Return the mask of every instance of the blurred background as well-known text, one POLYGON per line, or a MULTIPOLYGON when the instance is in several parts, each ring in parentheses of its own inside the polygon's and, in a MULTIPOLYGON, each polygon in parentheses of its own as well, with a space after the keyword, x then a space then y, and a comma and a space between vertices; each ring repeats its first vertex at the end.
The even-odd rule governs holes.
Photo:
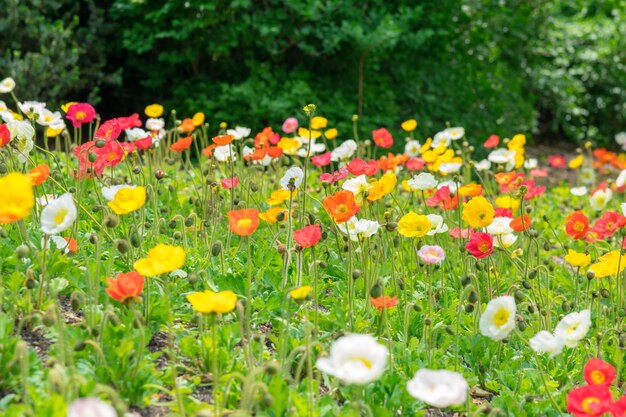
POLYGON ((352 136, 351 115, 359 113, 365 130, 385 126, 398 132, 401 121, 414 117, 420 122, 419 135, 430 135, 446 127, 446 123, 465 127, 469 137, 480 143, 493 133, 509 137, 518 132, 528 133, 536 142, 593 140, 600 144, 610 144, 615 134, 626 129, 626 0, 212 0, 0 0, 0 78, 15 77, 19 99, 45 101, 53 105, 71 101, 90 101, 104 118, 142 112, 145 105, 156 102, 177 110, 180 118, 201 110, 212 124, 222 121, 258 129, 301 113, 302 105, 313 102, 344 139, 352 136))

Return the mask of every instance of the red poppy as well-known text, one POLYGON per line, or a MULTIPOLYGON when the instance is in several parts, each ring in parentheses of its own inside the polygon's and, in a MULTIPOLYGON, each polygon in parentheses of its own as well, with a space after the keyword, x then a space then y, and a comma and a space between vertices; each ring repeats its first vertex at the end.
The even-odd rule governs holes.
POLYGON ((136 299, 143 291, 145 281, 144 277, 135 271, 119 274, 116 278, 110 277, 106 280, 108 287, 106 291, 112 298, 120 302, 124 303, 130 300, 136 299))
POLYGON ((96 112, 94 108, 90 104, 86 103, 75 103, 69 107, 66 116, 68 120, 71 120, 74 127, 77 128, 81 127, 82 124, 91 122, 95 118, 96 112))
POLYGON ((153 141, 152 136, 149 135, 144 138, 140 139, 139 139, 134 142, 137 148, 141 150, 145 150, 150 148, 152 145, 153 141))
POLYGON ((221 180, 221 184, 223 188, 228 189, 234 188, 238 185, 239 181, 239 177, 234 177, 230 178, 226 178, 221 180))
POLYGON ((619 229, 626 225, 626 217, 619 213, 614 211, 606 211, 600 218, 596 220, 590 231, 595 232, 598 239, 605 239, 611 236, 619 229))
POLYGON ((458 195, 452 195, 449 186, 444 186, 439 189, 430 197, 426 201, 426 205, 431 207, 435 207, 440 206, 445 210, 452 210, 457 208, 459 199, 458 195))
POLYGON ((139 118, 139 113, 135 113, 130 116, 126 117, 119 117, 115 119, 119 125, 122 130, 130 129, 131 128, 135 127, 139 127, 143 124, 139 118))
POLYGON ((494 209, 494 217, 506 217, 513 218, 513 214, 511 209, 497 207, 497 208, 494 209))
POLYGON ((334 194, 327 197, 323 201, 323 205, 324 207, 336 223, 342 223, 347 221, 355 215, 360 210, 356 204, 354 195, 351 191, 343 190, 337 192, 334 194))
POLYGON ((190 135, 190 136, 183 138, 182 138, 175 142, 170 145, 170 149, 173 151, 177 152, 181 152, 189 148, 191 145, 193 138, 194 137, 190 135))
POLYGON ((392 136, 389 131, 385 128, 380 128, 372 132, 372 136, 374 141, 376 145, 382 148, 390 148, 393 144, 393 140, 392 136))
POLYGON ((524 216, 519 216, 515 218, 511 221, 510 226, 513 230, 517 232, 521 232, 530 228, 531 226, 531 221, 530 217, 526 214, 522 215, 524 216))
POLYGON ((414 157, 415 158, 411 158, 405 163, 406 168, 410 171, 422 170, 424 166, 425 162, 424 160, 420 158, 414 157))
POLYGON ((125 154, 129 154, 136 150, 136 144, 133 142, 118 142, 121 146, 125 154))
POLYGON ((329 165, 331 161, 331 152, 327 152, 325 153, 311 157, 311 162, 315 165, 321 167, 323 167, 329 165))
POLYGON ((611 412, 613 417, 626 417, 626 396, 622 396, 619 400, 614 403, 613 403, 611 412))
POLYGON ((303 248, 310 247, 318 243, 321 238, 322 231, 320 226, 316 224, 310 225, 294 231, 293 234, 294 239, 299 246, 303 248))
POLYGON ((350 173, 356 176, 363 175, 371 176, 375 174, 379 169, 376 160, 371 160, 368 162, 366 162, 360 158, 355 158, 346 165, 346 167, 350 173))
POLYGON ((478 259, 484 258, 490 255, 493 251, 493 237, 487 233, 480 232, 476 232, 471 234, 470 239, 465 246, 466 250, 473 256, 478 259))
POLYGON ((95 138, 104 139, 108 141, 118 139, 122 131, 122 129, 117 119, 111 119, 113 120, 108 120, 103 123, 98 129, 95 134, 95 138))
POLYGON ((333 173, 324 173, 320 174, 320 180, 323 184, 324 183, 332 184, 348 177, 349 172, 345 167, 341 167, 338 171, 336 171, 333 173))
POLYGON ((577 240, 585 238, 589 229, 589 220, 582 211, 575 211, 567 216, 565 224, 565 230, 567 235, 572 238, 577 240))
POLYGON ((372 305, 377 308, 381 313, 383 309, 387 309, 395 306, 398 304, 398 300, 397 296, 388 296, 382 295, 378 297, 370 297, 372 305))
POLYGON ((500 139, 498 135, 493 134, 485 141, 483 145, 484 147, 489 149, 498 146, 500 139))
POLYGON ((598 358, 592 358, 584 365, 584 378, 589 385, 610 385, 616 377, 616 371, 614 367, 608 363, 598 358))
POLYGON ((240 236, 247 236, 253 233, 259 225, 259 212, 255 209, 241 209, 239 210, 232 210, 228 212, 228 218, 231 231, 240 236))
POLYGON ((212 144, 202 149, 202 154, 208 157, 211 157, 213 152, 213 149, 217 147, 217 145, 213 144, 212 144))
POLYGON ((11 134, 6 124, 0 124, 0 147, 2 147, 9 143, 11 139, 11 134))
POLYGON ((609 389, 607 385, 588 385, 573 389, 567 394, 567 411, 571 413, 576 417, 599 417, 610 411, 612 398, 609 389))
POLYGON ((552 155, 548 157, 548 162, 551 167, 558 168, 565 168, 566 166, 566 160, 564 156, 562 155, 552 155))
POLYGON ((28 178, 33 186, 39 185, 46 181, 50 174, 50 169, 48 165, 44 164, 40 164, 32 169, 27 173, 28 178))
POLYGON ((548 177, 548 175, 547 170, 543 169, 534 169, 529 172, 530 176, 538 178, 543 178, 548 177))
POLYGON ((123 160, 124 156, 124 149, 118 141, 114 140, 107 143, 104 147, 97 150, 98 160, 100 160, 104 166, 112 167, 116 165, 123 160))

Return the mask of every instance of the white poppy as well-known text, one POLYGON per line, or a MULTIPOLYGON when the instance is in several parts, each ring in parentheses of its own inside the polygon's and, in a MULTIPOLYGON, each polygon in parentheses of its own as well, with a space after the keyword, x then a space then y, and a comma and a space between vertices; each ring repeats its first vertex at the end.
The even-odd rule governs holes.
POLYGON ((489 160, 485 159, 483 159, 475 164, 474 167, 477 171, 481 172, 482 171, 486 171, 490 169, 491 167, 491 163, 489 160))
POLYGON ((24 113, 28 118, 33 119, 35 118, 35 115, 39 115, 45 108, 46 104, 42 102, 34 101, 27 101, 23 102, 18 102, 18 106, 22 113, 24 113))
POLYGON ((571 313, 561 319, 557 325, 554 332, 555 336, 563 340, 564 344, 569 347, 575 347, 581 339, 585 337, 590 327, 591 327, 590 310, 582 310, 584 311, 571 313))
POLYGON ((447 130, 445 130, 435 134, 431 146, 434 149, 439 147, 443 145, 444 147, 448 147, 449 146, 452 139, 451 135, 450 134, 447 130))
POLYGON ((593 209, 597 211, 603 210, 611 199, 612 197, 612 191, 607 188, 605 189, 599 189, 591 196, 590 200, 590 204, 593 209))
POLYGON ((447 132, 451 140, 458 140, 465 136, 465 129, 462 127, 450 127, 452 128, 448 128, 443 132, 447 132))
POLYGON ((514 330, 515 326, 516 305, 513 297, 509 296, 503 296, 492 299, 488 304, 480 318, 479 325, 481 333, 482 334, 496 341, 500 341, 508 336, 510 332, 514 330))
POLYGON ((363 385, 379 379, 383 372, 386 366, 388 354, 388 350, 385 346, 378 343, 374 337, 364 334, 349 334, 336 340, 331 348, 329 357, 320 358, 316 361, 316 365, 319 370, 327 374, 334 376, 347 384, 352 384, 363 385))
POLYGON ((234 136, 232 137, 236 140, 240 140, 249 137, 250 133, 251 133, 251 129, 246 127, 236 126, 235 129, 228 129, 226 133, 229 135, 234 136))
POLYGON ((60 112, 53 112, 47 109, 43 108, 38 114, 37 122, 39 125, 54 128, 61 128, 65 127, 65 122, 64 124, 63 118, 60 112))
POLYGON ((133 142, 137 140, 143 139, 149 136, 148 132, 140 128, 133 128, 129 129, 125 129, 125 133, 128 141, 133 142))
POLYGON ((446 186, 449 188, 450 193, 455 194, 456 194, 457 190, 457 182, 453 181, 443 181, 439 183, 436 188, 438 190, 446 186))
POLYGON ((414 190, 420 190, 424 191, 436 187, 438 182, 432 174, 428 173, 421 173, 415 176, 409 180, 407 182, 410 188, 414 190))
POLYGON ((582 196, 587 194, 588 190, 586 186, 581 186, 579 187, 573 187, 570 189, 570 193, 575 196, 582 196))
POLYGON ((529 341, 531 347, 535 352, 540 353, 549 353, 550 357, 554 357, 562 352, 564 346, 564 342, 562 339, 547 331, 540 331, 533 337, 529 341))
POLYGON ((446 370, 439 370, 421 369, 415 373, 412 379, 407 382, 407 392, 413 397, 431 406, 438 408, 445 408, 451 406, 464 404, 467 398, 467 393, 469 389, 468 383, 460 373, 446 370))
POLYGON ((450 174, 458 172, 461 168, 463 164, 456 162, 445 162, 447 163, 442 163, 439 167, 439 172, 443 174, 450 174))
POLYGON ((421 146, 419 142, 415 140, 410 140, 406 143, 405 148, 405 153, 410 157, 417 157, 420 153, 421 146))
POLYGON ((509 234, 505 234, 495 235, 493 238, 493 245, 494 247, 503 248, 508 248, 512 246, 517 240, 518 236, 512 233, 507 233, 509 234))
POLYGON ((515 166, 515 159, 516 151, 513 151, 505 149, 498 149, 491 152, 488 156, 489 161, 496 164, 505 165, 505 169, 508 171, 512 170, 515 166))
POLYGON ((620 188, 626 185, 626 169, 625 169, 621 171, 616 180, 615 183, 618 188, 620 188))
POLYGON ((427 233, 427 235, 432 236, 436 234, 444 233, 448 231, 448 226, 444 222, 444 220, 442 216, 435 214, 428 214, 427 217, 431 224, 430 229, 427 233))
POLYGON ((509 226, 513 219, 509 217, 495 217, 490 225, 486 229, 488 234, 497 235, 501 235, 508 234, 513 232, 513 229, 509 226))
POLYGON ((353 156, 356 151, 358 147, 355 141, 351 139, 345 141, 331 152, 331 161, 337 161, 348 160, 353 156))
POLYGON ((165 123, 164 119, 160 118, 149 118, 146 122, 145 126, 147 127, 145 128, 151 131, 158 131, 164 128, 165 124, 165 123))
POLYGON ((538 160, 535 158, 529 158, 524 161, 524 168, 527 169, 531 170, 537 168, 538 164, 538 160))
POLYGON ((359 176, 351 179, 346 180, 342 185, 342 189, 350 191, 356 196, 362 196, 362 194, 368 191, 372 186, 367 180, 367 178, 364 174, 359 176))
POLYGON ((67 417, 117 417, 117 414, 114 408, 110 405, 96 398, 81 398, 83 399, 78 399, 72 402, 68 409, 67 417))
POLYGON ((61 233, 71 227, 77 216, 77 209, 73 200, 72 194, 67 193, 48 203, 43 209, 41 213, 41 229, 45 234, 54 235, 61 233))
POLYGON ((591 167, 584 167, 580 169, 579 173, 579 177, 580 181, 584 184, 589 185, 593 184, 595 182, 596 174, 595 169, 591 167))
POLYGON ((13 78, 9 77, 0 81, 0 93, 9 93, 13 91, 15 87, 16 84, 13 78))
POLYGON ((19 163, 26 163, 29 155, 34 146, 34 139, 35 131, 31 124, 27 121, 19 120, 11 120, 7 122, 7 126, 11 134, 12 141, 18 152, 17 156, 19 163))
POLYGON ((304 178, 304 174, 303 170, 299 167, 292 167, 287 170, 283 176, 280 181, 281 187, 285 190, 290 190, 290 182, 295 189, 299 188, 304 178))
POLYGON ((219 146, 213 149, 213 155, 217 161, 224 162, 228 161, 232 159, 232 161, 236 161, 237 157, 234 149, 231 144, 227 145, 219 146))

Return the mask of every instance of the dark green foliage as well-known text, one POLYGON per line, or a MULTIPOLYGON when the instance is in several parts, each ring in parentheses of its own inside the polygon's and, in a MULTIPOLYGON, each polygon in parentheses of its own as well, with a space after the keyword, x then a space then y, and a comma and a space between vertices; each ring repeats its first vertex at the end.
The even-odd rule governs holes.
POLYGON ((161 102, 184 116, 203 110, 212 124, 223 120, 257 128, 295 114, 306 103, 313 102, 340 130, 342 139, 351 136, 350 115, 360 113, 365 130, 386 126, 395 129, 404 118, 418 118, 422 135, 432 134, 449 123, 464 126, 474 141, 483 141, 491 132, 509 136, 517 132, 565 137, 576 142, 589 138, 605 143, 625 127, 626 113, 624 101, 626 18, 626 0, 568 1, 515 0, 509 1, 477 0, 374 0, 357 2, 341 0, 128 0, 73 2, 66 0, 20 2, 3 0, 10 12, 0 16, 2 31, 18 27, 28 30, 11 30, 11 36, 1 38, 0 73, 17 76, 21 96, 40 99, 103 98, 100 110, 106 117, 133 112, 152 102, 161 102), (123 86, 110 89, 119 79, 123 75, 123 86))

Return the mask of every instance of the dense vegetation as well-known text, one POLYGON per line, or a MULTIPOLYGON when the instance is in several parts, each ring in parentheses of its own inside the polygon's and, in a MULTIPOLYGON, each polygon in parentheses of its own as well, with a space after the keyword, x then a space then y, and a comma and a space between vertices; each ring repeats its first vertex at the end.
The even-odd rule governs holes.
POLYGON ((401 117, 416 117, 427 131, 440 129, 448 122, 463 125, 480 138, 489 134, 522 131, 579 141, 590 138, 604 145, 623 128, 626 115, 624 84, 626 77, 626 2, 622 0, 517 0, 506 2, 487 0, 440 1, 376 0, 365 2, 307 0, 215 0, 117 0, 113 1, 33 0, 1 0, 0 29, 9 36, 0 37, 0 77, 12 76, 26 90, 25 98, 39 98, 53 104, 59 97, 105 103, 98 108, 106 117, 140 107, 156 99, 183 112, 203 110, 212 122, 237 120, 254 128, 279 121, 290 111, 312 100, 324 107, 326 115, 338 121, 340 131, 350 132, 350 115, 362 112, 364 127, 396 125, 401 117))

